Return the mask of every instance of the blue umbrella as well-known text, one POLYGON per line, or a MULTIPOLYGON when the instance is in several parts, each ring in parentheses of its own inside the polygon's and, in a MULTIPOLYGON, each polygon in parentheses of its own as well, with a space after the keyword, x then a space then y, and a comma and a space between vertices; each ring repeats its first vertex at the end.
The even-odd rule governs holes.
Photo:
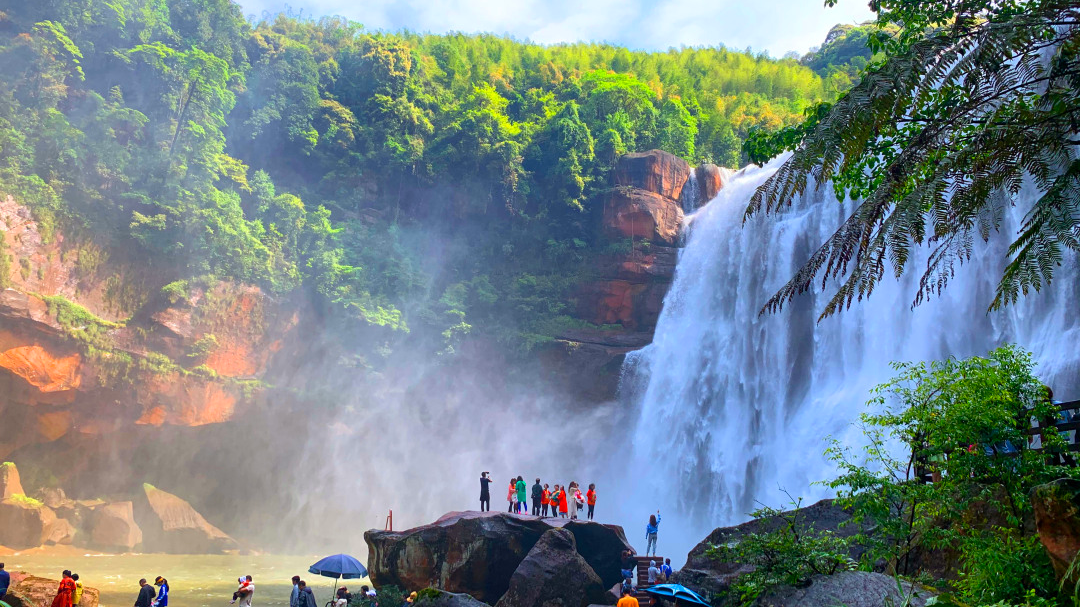
POLYGON ((710 607, 708 603, 697 593, 679 584, 660 584, 644 589, 645 592, 656 597, 675 601, 677 605, 680 601, 693 604, 701 605, 705 607, 710 607))
POLYGON ((309 568, 309 573, 317 574, 327 577, 350 579, 367 577, 368 573, 366 567, 353 557, 345 554, 336 554, 338 555, 329 556, 320 560, 309 568))
POLYGON ((342 579, 353 579, 366 577, 368 572, 365 566, 352 556, 344 554, 339 554, 326 557, 309 567, 309 573, 335 578, 334 590, 331 594, 332 599, 336 596, 337 580, 342 579))

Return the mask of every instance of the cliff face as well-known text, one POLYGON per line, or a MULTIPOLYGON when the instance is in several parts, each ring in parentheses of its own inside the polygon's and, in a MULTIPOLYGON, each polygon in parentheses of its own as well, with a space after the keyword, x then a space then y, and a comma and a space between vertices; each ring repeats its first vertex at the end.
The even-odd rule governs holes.
POLYGON ((611 247, 619 252, 598 257, 595 266, 595 278, 581 285, 577 297, 577 317, 604 328, 565 331, 559 338, 559 347, 544 353, 544 359, 553 372, 574 383, 580 393, 595 400, 611 399, 616 391, 620 368, 625 354, 650 344, 662 308, 663 300, 674 277, 684 217, 684 206, 699 208, 717 195, 728 173, 727 169, 708 164, 693 168, 680 158, 659 150, 622 156, 614 170, 614 187, 604 194, 599 231, 619 246, 611 247))
POLYGON ((23 446, 53 441, 72 433, 96 435, 135 425, 202 425, 230 420, 257 386, 270 361, 298 321, 298 312, 284 307, 255 287, 215 281, 207 284, 164 284, 154 269, 123 259, 120 254, 38 224, 25 207, 9 197, 0 201, 0 227, 6 264, 0 265, 0 390, 5 396, 0 399, 0 459, 23 446))

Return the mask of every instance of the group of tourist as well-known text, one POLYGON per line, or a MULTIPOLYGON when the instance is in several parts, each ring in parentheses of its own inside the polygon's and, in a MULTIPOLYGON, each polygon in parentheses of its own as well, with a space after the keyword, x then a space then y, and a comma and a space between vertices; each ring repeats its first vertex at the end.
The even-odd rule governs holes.
MULTIPOLYGON (((541 478, 536 478, 530 492, 521 475, 511 479, 507 491, 508 512, 544 517, 555 517, 578 519, 578 511, 587 507, 587 520, 593 520, 597 495, 595 484, 590 484, 586 492, 582 493, 578 484, 573 481, 566 485, 557 485, 541 484, 541 478), (531 512, 528 504, 531 497, 531 512)), ((481 511, 490 511, 490 486, 492 480, 489 472, 484 471, 480 479, 480 497, 481 511)))
MULTIPOLYGON (((74 607, 81 604, 83 593, 83 586, 79 578, 79 574, 64 569, 57 593, 52 602, 52 607, 74 607)), ((2 599, 6 593, 10 581, 10 577, 4 569, 4 564, 0 562, 0 599, 2 599)), ((167 603, 161 603, 163 607, 167 603)))
MULTIPOLYGON (((312 589, 298 576, 292 576, 293 588, 289 603, 290 607, 317 607, 317 603, 312 589)), ((334 607, 348 607, 354 596, 346 586, 339 587, 332 602, 334 607)), ((378 595, 373 588, 363 585, 360 589, 360 596, 369 599, 373 599, 378 595)), ((409 599, 408 603, 413 602, 409 599)))

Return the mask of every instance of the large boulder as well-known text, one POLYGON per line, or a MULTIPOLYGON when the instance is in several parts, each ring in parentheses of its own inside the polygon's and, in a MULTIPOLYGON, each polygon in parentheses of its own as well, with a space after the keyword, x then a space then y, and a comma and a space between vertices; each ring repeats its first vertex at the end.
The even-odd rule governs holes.
POLYGON ((542 536, 551 529, 564 527, 575 536, 578 551, 594 570, 610 571, 609 559, 617 559, 622 550, 628 547, 621 529, 586 521, 571 522, 564 519, 547 519, 496 512, 451 512, 433 523, 405 531, 396 532, 371 530, 364 535, 368 548, 368 571, 375 587, 394 585, 403 588, 435 587, 452 593, 466 593, 493 606, 507 590, 513 574, 542 536))
POLYGON ((924 607, 928 599, 936 594, 931 590, 905 582, 898 583, 896 578, 876 572, 854 571, 846 571, 831 575, 819 575, 814 577, 808 586, 799 588, 787 586, 774 589, 759 597, 756 603, 757 607, 833 607, 840 605, 847 607, 891 607, 897 605, 906 605, 910 607, 924 607))
POLYGON ((144 485, 134 504, 135 521, 143 532, 144 547, 147 551, 180 554, 210 554, 238 548, 236 541, 219 529, 211 524, 186 501, 172 494, 159 489, 149 484, 144 485))
POLYGON ((96 549, 115 551, 129 551, 143 542, 143 532, 135 522, 132 501, 104 504, 93 509, 90 525, 90 543, 96 549))
POLYGON ((662 150, 652 150, 645 152, 623 155, 618 161, 615 170, 615 185, 637 188, 656 193, 673 201, 678 201, 690 174, 690 167, 685 160, 662 150))
MULTIPOLYGON (((59 580, 44 578, 12 572, 12 585, 4 599, 12 607, 49 607, 57 593, 59 585, 59 580)), ((99 603, 99 590, 84 585, 80 607, 97 607, 99 603)))
POLYGON ((52 536, 56 519, 55 513, 41 502, 23 495, 16 495, 0 501, 0 545, 18 549, 37 547, 49 541, 52 536))
POLYGON ((422 597, 417 603, 418 607, 488 607, 487 604, 480 601, 467 594, 459 593, 458 594, 437 590, 437 597, 422 597))
POLYGON ((677 201, 654 192, 635 188, 618 187, 608 191, 604 200, 602 212, 602 229, 607 236, 614 238, 631 238, 636 242, 647 241, 655 245, 666 246, 674 246, 678 244, 679 230, 683 220, 683 209, 677 201))
POLYGON ((547 606, 574 607, 585 607, 590 604, 614 604, 614 596, 608 592, 601 579, 578 552, 574 534, 566 529, 551 529, 544 533, 515 571, 510 581, 508 590, 497 602, 496 607, 540 607, 547 606))
POLYGON ((1045 547, 1057 575, 1062 578, 1080 550, 1080 480, 1064 478, 1035 487, 1031 493, 1036 527, 1040 540, 1045 547))
POLYGON ((25 492, 21 484, 19 472, 15 464, 11 462, 0 463, 0 499, 7 499, 16 495, 23 495, 25 492))
POLYGON ((55 544, 72 544, 76 534, 76 528, 69 520, 54 517, 52 521, 46 525, 43 534, 43 543, 52 545, 55 544))
POLYGON ((600 524, 579 520, 564 521, 563 528, 571 532, 575 539, 577 551, 600 578, 606 588, 621 582, 621 555, 624 550, 634 548, 629 544, 622 526, 600 524))
MULTIPOLYGON (((751 533, 762 533, 774 530, 787 523, 778 517, 755 519, 737 526, 717 528, 689 552, 685 566, 675 574, 675 581, 706 595, 724 594, 737 577, 752 570, 751 566, 745 563, 733 561, 720 561, 709 558, 705 552, 713 545, 728 545, 736 543, 744 536, 751 533)), ((829 532, 841 537, 850 537, 860 529, 854 524, 847 524, 851 519, 851 513, 828 499, 798 510, 801 530, 804 533, 812 528, 816 532, 829 532)), ((849 556, 857 560, 864 553, 860 547, 853 546, 849 556)))
POLYGON ((726 181, 732 173, 731 169, 722 168, 712 164, 702 164, 695 169, 697 185, 697 195, 696 206, 703 206, 712 200, 719 192, 723 187, 726 181))

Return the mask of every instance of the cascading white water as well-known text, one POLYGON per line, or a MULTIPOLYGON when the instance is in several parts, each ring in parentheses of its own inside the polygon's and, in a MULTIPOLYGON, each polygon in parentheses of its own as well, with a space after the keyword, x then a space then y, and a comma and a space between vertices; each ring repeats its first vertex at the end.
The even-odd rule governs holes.
POLYGON ((828 436, 856 446, 862 436, 851 424, 865 408, 869 388, 894 376, 888 363, 980 354, 1009 341, 1033 351, 1039 375, 1064 399, 1080 398, 1080 347, 1080 313, 1076 304, 1078 272, 1074 263, 1058 268, 1054 284, 1001 313, 986 314, 1018 219, 1030 207, 1032 192, 1022 193, 997 236, 960 268, 942 295, 911 309, 920 269, 925 267, 925 256, 911 262, 910 271, 899 281, 885 280, 870 298, 831 318, 816 322, 828 295, 808 293, 774 314, 758 315, 762 304, 833 231, 847 211, 826 188, 810 193, 785 212, 742 223, 744 209, 755 188, 777 169, 782 158, 763 168, 750 168, 735 175, 714 199, 691 217, 692 226, 651 345, 627 358, 620 398, 640 410, 634 437, 635 470, 641 470, 637 508, 658 506, 665 511, 663 553, 681 555, 715 527, 745 521, 758 502, 778 507, 789 500, 783 491, 812 500, 825 496, 826 489, 811 483, 830 478, 834 472, 823 456, 828 436))
POLYGON ((698 179, 696 170, 691 169, 686 183, 681 192, 680 203, 684 213, 692 213, 698 208, 700 195, 698 179))

